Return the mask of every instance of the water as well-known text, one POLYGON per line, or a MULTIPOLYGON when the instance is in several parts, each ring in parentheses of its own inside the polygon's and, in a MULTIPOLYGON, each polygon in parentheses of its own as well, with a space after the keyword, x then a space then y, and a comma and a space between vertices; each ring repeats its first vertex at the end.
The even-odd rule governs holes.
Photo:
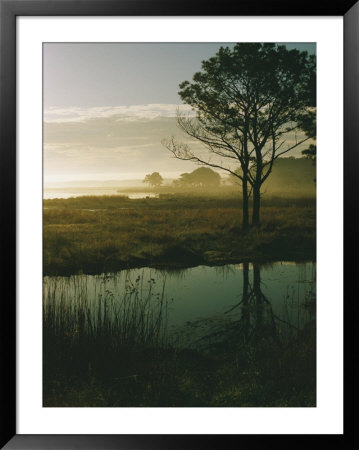
POLYGON ((44 304, 54 301, 73 302, 75 298, 85 297, 89 305, 95 305, 101 299, 111 298, 114 302, 122 302, 131 285, 140 292, 139 298, 148 298, 149 291, 154 300, 164 297, 167 307, 167 328, 182 346, 196 346, 205 345, 210 340, 220 341, 234 330, 244 330, 248 335, 259 328, 274 330, 285 335, 301 329, 315 317, 315 274, 316 268, 314 263, 300 263, 279 262, 264 266, 248 264, 230 265, 215 267, 202 266, 176 271, 168 271, 145 268, 118 272, 113 274, 94 275, 77 275, 69 277, 44 277, 44 304))
POLYGON ((48 188, 44 190, 43 198, 46 199, 65 199, 73 197, 90 196, 117 195, 121 195, 126 196, 131 199, 152 198, 158 198, 158 194, 149 192, 121 192, 118 188, 114 187, 102 188, 80 187, 74 187, 72 188, 48 188))
POLYGON ((160 194, 148 192, 130 192, 125 194, 123 194, 128 196, 128 198, 133 199, 152 198, 158 198, 160 194))

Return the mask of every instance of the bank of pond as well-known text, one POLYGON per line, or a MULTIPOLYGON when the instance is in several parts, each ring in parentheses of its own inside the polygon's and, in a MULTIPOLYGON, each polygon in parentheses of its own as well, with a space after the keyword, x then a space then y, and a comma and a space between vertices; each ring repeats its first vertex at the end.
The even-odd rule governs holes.
POLYGON ((147 267, 97 275, 45 276, 43 288, 43 406, 101 406, 105 407, 146 406, 316 406, 316 268, 314 262, 296 263, 282 261, 265 265, 254 263, 230 264, 210 267, 202 265, 182 270, 161 270, 147 267))

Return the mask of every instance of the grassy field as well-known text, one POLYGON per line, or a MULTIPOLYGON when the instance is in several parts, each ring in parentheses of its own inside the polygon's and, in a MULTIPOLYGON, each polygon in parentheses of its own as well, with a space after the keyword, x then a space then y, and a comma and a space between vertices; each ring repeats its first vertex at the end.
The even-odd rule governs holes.
POLYGON ((165 267, 188 267, 200 264, 215 265, 248 261, 315 260, 316 201, 314 197, 291 198, 275 197, 263 197, 261 214, 261 226, 244 233, 241 229, 241 201, 236 194, 223 196, 214 194, 198 196, 162 194, 159 198, 129 199, 125 196, 92 196, 64 199, 44 200, 43 228, 44 256, 44 275, 66 275, 78 273, 100 273, 141 266, 165 267))

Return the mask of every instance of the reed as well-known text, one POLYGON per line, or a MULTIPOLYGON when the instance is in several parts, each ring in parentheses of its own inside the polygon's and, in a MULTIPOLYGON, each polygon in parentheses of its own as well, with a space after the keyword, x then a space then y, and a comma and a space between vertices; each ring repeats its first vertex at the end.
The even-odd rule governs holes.
POLYGON ((47 338, 69 338, 73 346, 79 342, 103 340, 110 346, 129 345, 164 345, 163 338, 165 333, 164 326, 166 322, 167 308, 167 303, 164 298, 165 282, 159 292, 154 289, 155 281, 152 277, 144 287, 143 275, 133 281, 127 276, 125 280, 125 290, 122 296, 106 288, 106 281, 111 275, 101 275, 103 282, 103 292, 94 292, 95 298, 90 300, 86 278, 76 276, 65 279, 61 277, 54 277, 51 284, 47 285, 45 277, 44 288, 43 315, 44 331, 47 338))
POLYGON ((48 398, 52 398, 54 391, 59 392, 55 385, 59 383, 68 388, 79 382, 89 385, 95 379, 107 386, 115 381, 132 377, 136 378, 142 376, 149 361, 168 349, 170 344, 166 331, 167 321, 167 302, 165 298, 165 283, 157 290, 154 278, 144 283, 143 275, 134 280, 126 277, 122 294, 115 293, 107 287, 108 275, 102 275, 102 287, 99 291, 91 292, 85 277, 55 278, 49 283, 44 279, 43 320, 43 358, 44 380, 44 404, 48 406, 48 398))

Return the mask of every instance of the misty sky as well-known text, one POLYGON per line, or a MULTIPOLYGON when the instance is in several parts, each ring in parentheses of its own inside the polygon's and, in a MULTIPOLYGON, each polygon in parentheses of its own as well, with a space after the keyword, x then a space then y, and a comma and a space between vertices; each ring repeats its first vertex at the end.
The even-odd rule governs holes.
MULTIPOLYGON (((192 44, 118 44, 64 44, 44 44, 44 175, 45 183, 78 180, 142 179, 146 173, 158 171, 165 177, 176 177, 197 167, 192 163, 176 160, 161 144, 161 140, 172 135, 182 136, 176 125, 176 108, 182 104, 178 94, 178 84, 185 80, 191 80, 194 73, 201 69, 201 61, 215 55, 221 45, 231 46, 235 44, 204 43, 192 44)), ((297 48, 315 54, 315 44, 293 44, 286 44, 288 48, 297 48)), ((181 109, 189 112, 190 108, 184 104, 181 109)), ((190 142, 192 147, 200 148, 198 143, 190 142)), ((299 148, 293 155, 301 153, 299 148)))

